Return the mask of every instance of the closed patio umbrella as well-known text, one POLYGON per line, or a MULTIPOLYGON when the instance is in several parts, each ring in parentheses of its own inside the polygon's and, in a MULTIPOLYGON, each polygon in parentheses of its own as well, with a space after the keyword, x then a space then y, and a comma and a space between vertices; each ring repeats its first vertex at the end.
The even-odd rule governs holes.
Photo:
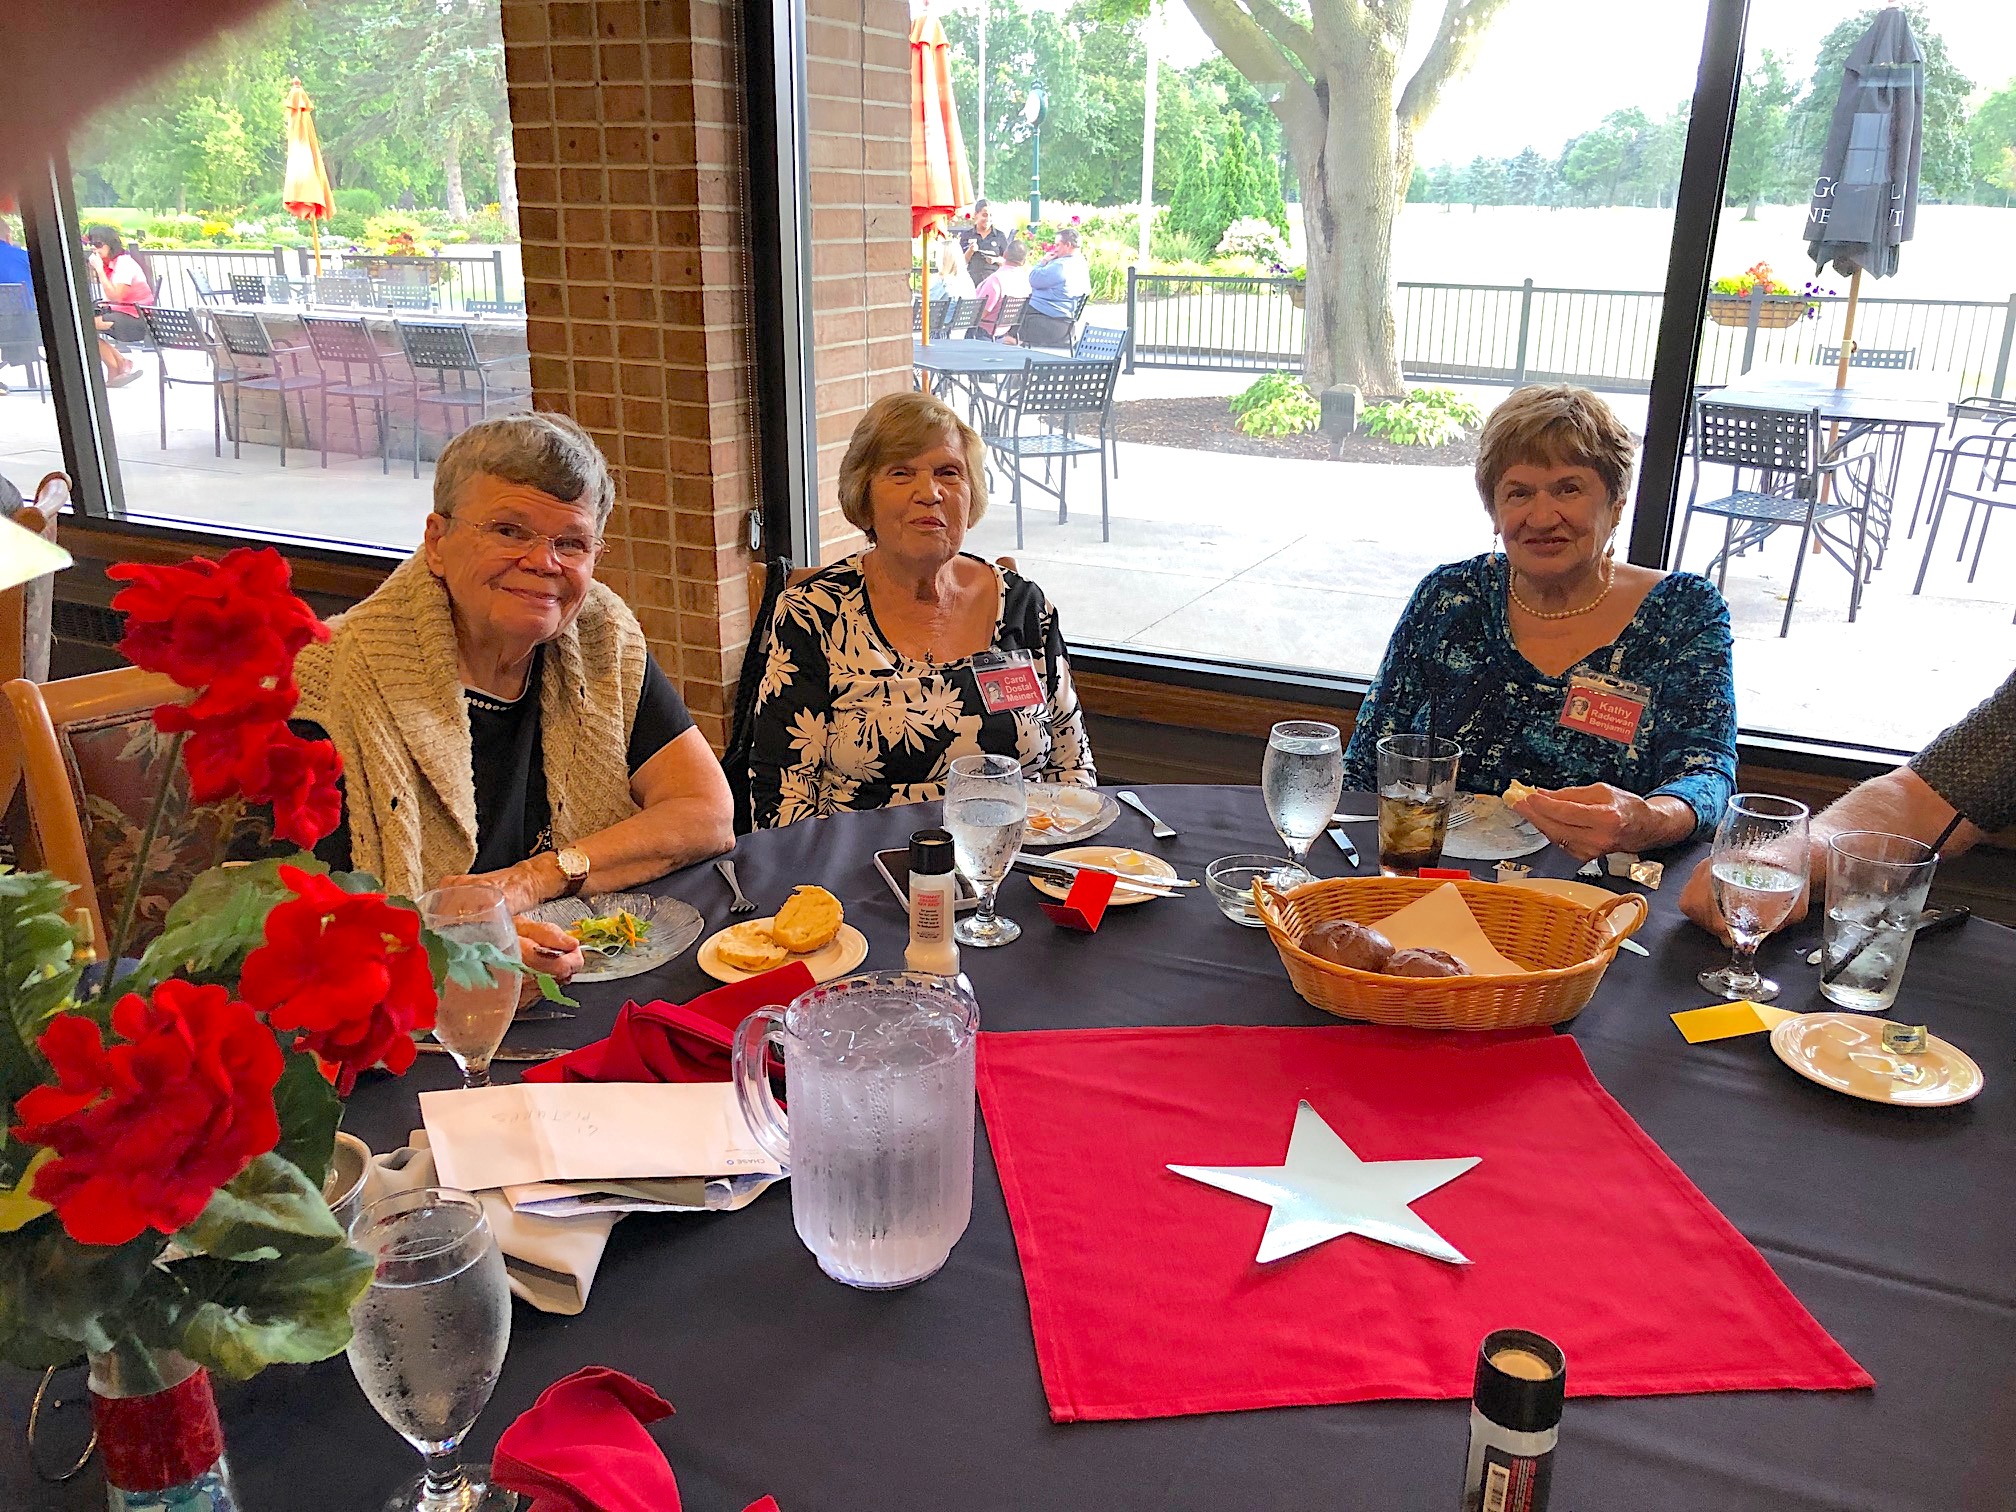
POLYGON ((320 276, 319 224, 333 215, 333 192, 323 162, 313 118, 313 105, 299 79, 293 80, 285 103, 286 117, 287 158, 282 191, 283 204, 290 213, 309 222, 313 241, 315 273, 320 276))
POLYGON ((1881 12, 1849 53, 1809 208, 1809 250, 1817 268, 1827 264, 1852 277, 1837 372, 1837 388, 1846 385, 1862 273, 1881 279, 1897 271, 1901 244, 1913 235, 1923 136, 1923 56, 1903 9, 1894 6, 1881 12))
POLYGON ((928 10, 914 22, 910 34, 912 71, 912 235, 923 237, 923 340, 929 342, 931 235, 974 196, 950 84, 949 49, 940 23, 928 10))

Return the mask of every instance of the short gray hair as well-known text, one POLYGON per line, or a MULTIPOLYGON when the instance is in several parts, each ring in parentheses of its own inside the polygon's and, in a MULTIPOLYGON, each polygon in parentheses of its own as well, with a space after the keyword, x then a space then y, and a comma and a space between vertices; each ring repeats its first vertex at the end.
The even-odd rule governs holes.
POLYGON ((531 412, 497 417, 471 426, 452 439, 439 455, 434 479, 433 512, 452 517, 463 485, 472 475, 483 474, 537 490, 563 502, 584 504, 591 509, 598 534, 605 526, 614 504, 614 486, 605 458, 589 434, 571 418, 550 412, 531 412))

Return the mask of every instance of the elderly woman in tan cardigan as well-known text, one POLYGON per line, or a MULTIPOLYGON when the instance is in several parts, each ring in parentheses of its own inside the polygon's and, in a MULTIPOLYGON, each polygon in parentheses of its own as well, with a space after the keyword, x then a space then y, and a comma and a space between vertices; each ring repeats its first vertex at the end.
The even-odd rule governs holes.
MULTIPOLYGON (((721 767, 647 647, 634 614, 593 573, 614 494, 607 466, 591 438, 565 417, 535 412, 485 421, 458 435, 440 455, 422 546, 364 601, 331 622, 333 637, 299 656, 300 731, 333 739, 344 762, 344 822, 317 852, 334 867, 372 872, 394 892, 413 895, 444 882, 474 880, 499 886, 514 915, 550 898, 629 887, 733 847, 731 796, 721 767)), ((527 963, 567 976, 581 964, 574 942, 551 925, 520 921, 527 963)))

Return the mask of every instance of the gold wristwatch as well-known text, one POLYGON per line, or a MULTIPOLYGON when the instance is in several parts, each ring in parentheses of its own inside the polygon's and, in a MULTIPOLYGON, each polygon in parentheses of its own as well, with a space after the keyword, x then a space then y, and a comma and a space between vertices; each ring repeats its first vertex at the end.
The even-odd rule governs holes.
POLYGON ((590 857, 578 847, 563 847, 554 853, 556 861, 567 883, 560 896, 570 898, 578 896, 584 890, 591 868, 590 857))

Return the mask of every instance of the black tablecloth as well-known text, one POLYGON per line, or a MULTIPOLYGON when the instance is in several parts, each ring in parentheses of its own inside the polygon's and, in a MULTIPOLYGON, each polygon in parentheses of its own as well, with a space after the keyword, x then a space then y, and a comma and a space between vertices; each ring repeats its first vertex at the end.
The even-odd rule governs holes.
MULTIPOLYGON (((1879 1382, 1874 1393, 1755 1393, 1569 1402, 1552 1503, 1561 1512, 2016 1508, 2006 1449, 2016 1441, 2016 1216, 2012 1216, 2016 934, 1978 921, 1917 946, 1900 1007, 1972 1053, 1988 1076, 1982 1096, 1961 1108, 1910 1113, 1856 1102, 1795 1078, 1759 1035, 1689 1048, 1665 1016, 1705 1000, 1692 978, 1722 951, 1678 919, 1674 901, 1690 854, 1672 868, 1642 938, 1652 958, 1621 954, 1573 1030, 1601 1080, 1879 1382)), ((1158 1509, 1234 1512, 1453 1508, 1467 1439, 1466 1403, 1393 1402, 1058 1426, 1047 1418, 1012 1236, 983 1129, 971 1227, 937 1278, 892 1295, 856 1292, 825 1279, 793 1233, 785 1186, 736 1215, 630 1217, 616 1229, 585 1315, 565 1320, 516 1307, 505 1376, 471 1439, 480 1454, 547 1383, 585 1363, 605 1363, 649 1380, 680 1409, 659 1428, 691 1512, 728 1512, 773 1491, 786 1512, 1062 1512, 1158 1509)), ((1026 926, 1017 945, 964 955, 989 1030, 1101 1025, 1331 1022, 1293 996, 1266 935, 1229 924, 1203 895, 1112 911, 1091 938, 1052 928, 1019 877, 1004 887, 1005 910, 1026 926)), ((219 1390, 233 1462, 248 1509, 370 1509, 418 1460, 373 1414, 341 1358, 219 1390)), ((871 941, 869 968, 900 967, 905 919, 868 858, 935 814, 914 809, 812 822, 744 839, 736 857, 745 889, 766 904, 808 879, 832 888, 871 941)), ((1195 876, 1211 858, 1274 844, 1256 789, 1147 789, 1148 802, 1183 831, 1175 842, 1151 843, 1144 820, 1124 812, 1107 839, 1157 849, 1195 876)), ((11 1370, 0 1377, 9 1447, 0 1457, 0 1508, 102 1507, 91 1477, 58 1491, 30 1481, 17 1446, 33 1379, 11 1370)), ((426 1057, 404 1080, 370 1080, 353 1097, 346 1126, 384 1149, 417 1122, 417 1092, 453 1081, 446 1062, 426 1057)), ((688 954, 645 979, 577 992, 584 1006, 548 1043, 597 1038, 625 993, 684 999, 709 985, 688 954)), ((1811 922, 1765 948, 1794 1008, 1822 1007, 1803 957, 1816 940, 1811 922)), ((660 884, 725 924, 727 897, 710 868, 695 868, 660 884)), ((1326 839, 1316 869, 1347 871, 1326 839)))

